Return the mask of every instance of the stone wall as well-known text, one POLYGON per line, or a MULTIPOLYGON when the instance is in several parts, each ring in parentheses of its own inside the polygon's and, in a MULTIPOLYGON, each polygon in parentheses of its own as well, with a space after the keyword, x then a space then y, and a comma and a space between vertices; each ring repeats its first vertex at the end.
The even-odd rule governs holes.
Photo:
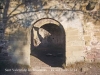
MULTIPOLYGON (((11 58, 10 60, 16 63, 30 65, 30 61, 31 45, 33 41, 34 45, 34 46, 38 46, 40 44, 40 40, 38 35, 37 28, 39 31, 39 35, 40 33, 42 37, 45 37, 50 35, 47 30, 40 28, 44 25, 51 23, 57 25, 61 30, 62 32, 60 33, 65 35, 63 37, 60 37, 59 43, 64 43, 64 45, 63 46, 65 50, 66 65, 75 63, 76 62, 81 62, 85 61, 89 62, 93 61, 100 62, 100 47, 99 49, 100 41, 100 33, 99 29, 100 27, 99 25, 100 21, 97 21, 91 17, 86 17, 85 18, 86 14, 78 9, 80 9, 81 6, 83 11, 85 8, 88 3, 84 3, 84 5, 77 3, 73 10, 73 8, 74 4, 71 2, 68 3, 68 2, 63 3, 63 1, 53 1, 53 0, 43 6, 41 6, 41 2, 29 2, 23 3, 23 1, 24 0, 20 1, 19 2, 15 1, 11 1, 7 12, 8 16, 5 32, 5 39, 9 42, 7 50, 8 53, 11 58), (64 41, 61 40, 64 38, 64 41), (33 37, 32 35, 33 32, 33 37), (35 28, 37 29, 34 29, 35 28), (34 39, 31 39, 32 38, 34 39)), ((57 37, 58 37, 56 33, 52 36, 57 37)), ((54 43, 52 44, 56 44, 55 40, 53 41, 54 43)), ((45 41, 44 39, 43 43, 47 43, 45 41)), ((53 31, 52 28, 50 31, 54 32, 53 31)), ((96 11, 96 8, 95 9, 96 11)))
POLYGON ((100 43, 99 39, 99 35, 100 33, 98 29, 99 28, 99 24, 98 23, 100 23, 98 20, 95 24, 95 21, 94 23, 92 19, 92 22, 88 22, 84 25, 88 26, 86 28, 85 26, 84 33, 85 44, 86 50, 86 60, 89 62, 100 62, 100 46, 99 48, 100 44, 98 43, 100 43))

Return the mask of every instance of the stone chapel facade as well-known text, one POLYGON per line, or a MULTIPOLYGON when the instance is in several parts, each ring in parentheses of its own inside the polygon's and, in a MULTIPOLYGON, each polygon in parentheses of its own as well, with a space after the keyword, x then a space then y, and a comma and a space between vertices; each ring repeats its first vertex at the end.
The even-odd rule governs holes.
POLYGON ((84 2, 84 0, 80 0, 83 2, 78 1, 77 3, 73 2, 76 0, 69 0, 71 1, 63 0, 51 0, 47 2, 42 2, 42 0, 8 0, 8 3, 10 3, 5 6, 6 7, 4 11, 0 11, 2 12, 7 11, 7 13, 4 13, 4 17, 1 17, 2 19, 1 23, 0 21, 1 30, 2 30, 4 26, 5 30, 3 34, 1 32, 0 35, 3 37, 2 40, 7 41, 5 45, 7 46, 0 51, 2 57, 4 56, 14 63, 24 64, 26 65, 30 65, 30 57, 32 51, 33 53, 35 49, 48 49, 52 48, 55 53, 57 50, 63 54, 63 63, 65 63, 67 67, 68 64, 73 64, 76 62, 100 62, 100 1, 98 0, 94 0, 92 1, 96 3, 96 6, 92 9, 94 10, 89 9, 89 2, 84 2), (96 14, 97 20, 94 15, 94 14, 96 14))

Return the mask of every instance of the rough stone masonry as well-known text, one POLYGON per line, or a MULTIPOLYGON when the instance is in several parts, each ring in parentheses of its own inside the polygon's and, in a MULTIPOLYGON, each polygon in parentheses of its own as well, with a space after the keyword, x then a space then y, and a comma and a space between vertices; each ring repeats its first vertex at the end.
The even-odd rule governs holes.
POLYGON ((21 64, 30 65, 30 58, 31 50, 35 50, 34 49, 39 47, 41 50, 41 48, 54 47, 52 46, 58 47, 59 45, 59 48, 64 49, 64 56, 66 67, 68 64, 72 64, 76 62, 84 62, 82 61, 89 62, 100 62, 100 0, 94 0, 91 2, 83 0, 69 0, 71 1, 65 0, 45 0, 43 3, 43 0, 6 0, 8 1, 4 8, 6 8, 0 12, 6 12, 3 14, 1 14, 1 19, 2 21, 0 23, 0 38, 2 38, 2 42, 4 39, 6 42, 6 47, 4 47, 4 48, 0 50, 0 54, 4 57, 3 54, 4 56, 3 52, 5 52, 7 56, 4 58, 9 58, 10 61, 21 64), (91 5, 93 2, 95 6, 91 6, 91 5), (4 28, 4 32, 2 32, 2 29, 4 28), (73 2, 76 1, 77 1, 77 3, 73 2))

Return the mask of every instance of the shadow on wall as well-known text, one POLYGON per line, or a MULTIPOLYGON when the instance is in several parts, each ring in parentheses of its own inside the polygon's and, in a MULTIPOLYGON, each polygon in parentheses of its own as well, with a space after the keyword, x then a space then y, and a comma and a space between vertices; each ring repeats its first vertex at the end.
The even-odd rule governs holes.
MULTIPOLYGON (((21 63, 23 58, 23 60, 24 60, 26 56, 25 54, 26 54, 24 47, 28 46, 27 45, 27 33, 26 29, 21 27, 17 25, 18 26, 13 25, 13 27, 11 24, 11 28, 9 25, 9 28, 6 29, 6 36, 5 34, 6 40, 7 38, 9 42, 8 45, 8 49, 9 55, 13 58, 11 60, 16 63, 18 62, 21 63)), ((27 63, 26 61, 25 63, 27 63)))
POLYGON ((44 25, 39 28, 37 27, 33 27, 31 37, 31 43, 32 41, 31 46, 32 50, 31 51, 32 53, 30 54, 36 57, 48 65, 54 67, 61 67, 64 62, 65 64, 65 35, 63 31, 60 27, 54 24, 48 23, 50 24, 46 24, 44 25))

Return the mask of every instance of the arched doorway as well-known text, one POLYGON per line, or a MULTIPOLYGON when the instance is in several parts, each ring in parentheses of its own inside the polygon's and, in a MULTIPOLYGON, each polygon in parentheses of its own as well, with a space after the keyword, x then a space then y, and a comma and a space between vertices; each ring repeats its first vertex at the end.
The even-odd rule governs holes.
POLYGON ((38 21, 33 24, 33 27, 31 31, 31 55, 34 56, 43 62, 50 66, 55 67, 61 67, 63 63, 65 63, 66 56, 65 55, 65 33, 63 28, 61 24, 55 20, 51 19, 42 19, 38 21))

